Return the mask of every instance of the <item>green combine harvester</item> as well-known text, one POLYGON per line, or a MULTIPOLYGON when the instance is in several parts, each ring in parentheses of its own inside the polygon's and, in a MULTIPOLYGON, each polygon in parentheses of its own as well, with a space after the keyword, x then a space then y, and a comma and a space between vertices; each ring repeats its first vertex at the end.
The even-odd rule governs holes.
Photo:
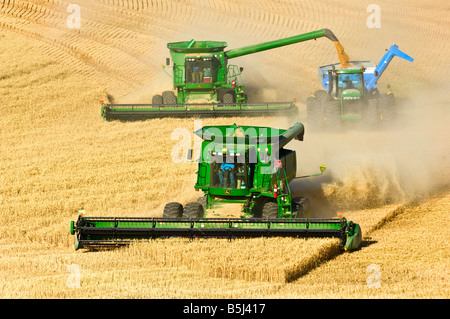
POLYGON ((153 96, 151 104, 109 104, 101 101, 101 114, 104 121, 117 120, 139 120, 168 117, 191 117, 198 116, 221 117, 228 116, 297 115, 298 111, 295 101, 266 103, 250 103, 243 84, 242 75, 243 68, 230 64, 229 60, 235 58, 304 41, 325 37, 336 43, 339 43, 335 35, 328 28, 308 33, 231 50, 225 51, 227 43, 216 41, 188 41, 168 43, 167 46, 170 52, 171 58, 167 58, 165 67, 173 61, 172 73, 173 89, 153 96))
MULTIPOLYGON (((243 237, 273 237, 278 236, 301 237, 339 237, 344 250, 353 250, 359 248, 362 240, 362 233, 359 225, 342 218, 310 218, 311 209, 309 200, 303 197, 293 197, 288 183, 297 178, 296 152, 284 147, 292 140, 303 140, 304 128, 301 123, 297 123, 287 130, 264 127, 230 125, 226 126, 206 126, 195 132, 203 140, 198 162, 197 181, 194 188, 204 193, 197 201, 188 203, 184 206, 177 202, 166 203, 162 218, 85 217, 82 211, 76 222, 71 222, 71 234, 75 236, 75 248, 80 248, 128 244, 136 240, 146 240, 155 238, 179 236, 191 238, 200 237, 238 238, 243 237), (237 216, 230 216, 232 204, 241 206, 237 216)), ((323 174, 325 167, 321 166, 321 173, 301 177, 319 176, 323 174)), ((189 152, 189 160, 192 160, 192 152, 189 152)))

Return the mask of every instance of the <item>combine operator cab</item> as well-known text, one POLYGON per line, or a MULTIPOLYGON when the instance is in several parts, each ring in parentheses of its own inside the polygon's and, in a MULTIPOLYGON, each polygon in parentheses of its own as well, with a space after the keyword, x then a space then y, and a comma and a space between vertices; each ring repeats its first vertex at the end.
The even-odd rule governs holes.
POLYGON ((222 156, 214 152, 212 155, 212 160, 210 164, 210 185, 214 187, 236 189, 247 189, 252 186, 249 183, 250 179, 250 172, 252 171, 252 167, 248 161, 248 154, 244 153, 232 153, 234 154, 227 153, 222 156), (242 158, 245 161, 241 161, 242 158))
POLYGON ((280 130, 267 127, 241 127, 236 125, 205 127, 195 133, 203 139, 201 159, 198 161, 197 182, 194 189, 203 191, 204 196, 199 199, 204 209, 204 216, 215 208, 221 207, 226 203, 242 203, 242 217, 268 217, 272 218, 291 217, 306 217, 309 213, 309 202, 303 198, 292 198, 288 183, 296 177, 296 152, 283 147, 292 139, 303 140, 303 130, 302 123, 298 123, 288 130, 280 130))
POLYGON ((217 80, 217 69, 219 65, 216 58, 210 55, 202 56, 186 56, 186 63, 185 61, 186 69, 186 84, 194 84, 198 86, 202 87, 202 85, 210 85, 217 80))

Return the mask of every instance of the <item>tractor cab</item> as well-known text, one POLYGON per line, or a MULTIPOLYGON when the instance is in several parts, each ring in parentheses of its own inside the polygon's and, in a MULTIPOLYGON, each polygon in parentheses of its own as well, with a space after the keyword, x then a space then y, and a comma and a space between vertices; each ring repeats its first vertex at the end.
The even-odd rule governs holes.
POLYGON ((363 69, 344 69, 342 70, 335 70, 332 76, 332 94, 335 98, 340 99, 353 100, 362 98, 364 95, 364 76, 363 69))
POLYGON ((363 98, 365 97, 364 82, 364 68, 359 68, 357 69, 339 69, 334 71, 333 74, 332 96, 336 99, 341 101, 341 115, 345 118, 360 118, 363 113, 364 107, 364 103, 363 98))
POLYGON ((339 100, 355 100, 365 98, 367 94, 366 83, 374 74, 375 65, 370 61, 350 61, 350 67, 343 68, 339 63, 322 66, 318 68, 319 78, 322 83, 323 88, 327 91, 329 97, 339 100))

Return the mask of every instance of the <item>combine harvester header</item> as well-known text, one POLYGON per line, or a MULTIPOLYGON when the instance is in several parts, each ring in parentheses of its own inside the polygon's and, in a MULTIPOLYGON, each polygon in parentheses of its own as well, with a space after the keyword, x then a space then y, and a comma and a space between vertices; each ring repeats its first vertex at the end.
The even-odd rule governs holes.
MULTIPOLYGON (((77 222, 71 221, 71 234, 76 236, 76 248, 94 247, 109 245, 125 245, 137 240, 176 236, 192 238, 197 237, 239 238, 244 237, 274 237, 278 236, 299 237, 333 237, 340 238, 342 247, 346 250, 353 250, 359 248, 362 240, 362 233, 359 225, 342 218, 310 218, 311 206, 309 200, 303 197, 293 197, 288 183, 297 178, 296 152, 285 148, 288 143, 294 140, 303 140, 304 128, 301 123, 297 123, 287 130, 264 127, 231 125, 227 126, 206 126, 194 133, 202 137, 202 154, 198 160, 197 181, 193 187, 204 194, 196 201, 183 205, 177 202, 170 202, 165 205, 162 218, 94 217, 87 217, 80 213, 77 222), (240 216, 231 215, 230 204, 239 204, 241 208, 240 216)), ((321 173, 302 177, 322 175, 325 167, 321 165, 321 173)))
POLYGON ((295 115, 299 112, 294 101, 286 102, 274 102, 250 103, 243 84, 242 75, 243 68, 229 64, 229 60, 243 56, 305 41, 325 37, 335 43, 341 62, 346 62, 340 58, 346 56, 335 35, 328 29, 320 30, 276 40, 225 51, 228 43, 219 41, 198 41, 194 40, 168 43, 171 59, 167 58, 165 68, 173 62, 172 73, 173 89, 153 96, 151 104, 108 104, 102 102, 101 115, 105 121, 116 120, 141 120, 150 118, 208 116, 218 117, 229 116, 295 115))

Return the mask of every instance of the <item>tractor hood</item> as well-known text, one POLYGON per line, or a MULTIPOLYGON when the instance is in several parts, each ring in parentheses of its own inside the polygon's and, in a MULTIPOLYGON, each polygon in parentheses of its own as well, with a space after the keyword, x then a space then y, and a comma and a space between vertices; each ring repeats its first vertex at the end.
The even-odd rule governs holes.
POLYGON ((358 99, 361 97, 361 93, 359 90, 355 89, 345 89, 347 90, 343 90, 341 95, 342 99, 358 99))

